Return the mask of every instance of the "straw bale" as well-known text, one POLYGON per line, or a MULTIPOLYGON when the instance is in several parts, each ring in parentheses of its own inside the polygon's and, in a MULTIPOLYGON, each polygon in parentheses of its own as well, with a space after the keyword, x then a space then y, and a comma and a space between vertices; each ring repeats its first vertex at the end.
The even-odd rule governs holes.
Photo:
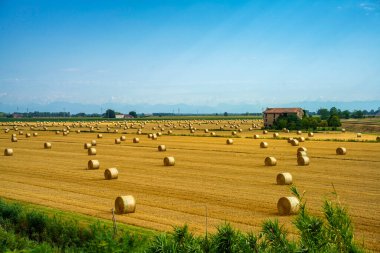
POLYGON ((135 199, 132 195, 128 195, 126 196, 118 196, 115 200, 115 209, 116 213, 121 214, 134 213, 136 208, 136 203, 135 199))
POLYGON ((278 211, 280 215, 286 215, 297 214, 299 210, 300 203, 298 199, 299 198, 293 197, 295 196, 292 196, 288 197, 283 197, 278 200, 277 207, 278 211))

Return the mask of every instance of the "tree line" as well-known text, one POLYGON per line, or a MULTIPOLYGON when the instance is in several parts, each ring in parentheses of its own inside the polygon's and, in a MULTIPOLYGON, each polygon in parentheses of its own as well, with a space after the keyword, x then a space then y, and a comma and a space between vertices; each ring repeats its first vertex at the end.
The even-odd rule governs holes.
POLYGON ((333 107, 329 110, 325 108, 322 108, 317 111, 317 115, 320 115, 321 120, 327 120, 331 115, 335 115, 340 116, 338 117, 342 119, 357 118, 361 118, 374 116, 379 113, 380 113, 380 106, 376 111, 373 109, 369 111, 367 110, 356 110, 352 111, 346 110, 341 110, 335 107, 333 107))
POLYGON ((302 119, 297 117, 294 113, 286 116, 282 116, 278 117, 274 123, 272 128, 280 130, 285 128, 291 130, 298 130, 302 129, 309 130, 316 130, 319 128, 325 129, 326 128, 330 128, 334 130, 341 126, 341 119, 357 118, 361 118, 373 116, 373 117, 380 112, 380 107, 377 111, 373 110, 369 111, 365 110, 355 110, 351 112, 347 110, 341 110, 335 107, 329 109, 323 108, 319 109, 316 113, 308 113, 306 110, 302 119))

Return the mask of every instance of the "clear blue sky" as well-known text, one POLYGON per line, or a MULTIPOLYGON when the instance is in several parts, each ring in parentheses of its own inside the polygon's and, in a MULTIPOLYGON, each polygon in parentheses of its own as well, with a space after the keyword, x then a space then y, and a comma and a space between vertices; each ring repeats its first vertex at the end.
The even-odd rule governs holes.
POLYGON ((334 101, 363 101, 380 99, 380 0, 336 1, 332 0, 224 1, 186 0, 182 1, 136 0, 132 1, 48 0, 44 1, 0 0, 0 102, 12 104, 21 103, 47 103, 57 101, 78 102, 86 104, 100 104, 110 102, 133 104, 139 103, 188 104, 215 105, 221 103, 259 103, 265 105, 309 100, 334 101))

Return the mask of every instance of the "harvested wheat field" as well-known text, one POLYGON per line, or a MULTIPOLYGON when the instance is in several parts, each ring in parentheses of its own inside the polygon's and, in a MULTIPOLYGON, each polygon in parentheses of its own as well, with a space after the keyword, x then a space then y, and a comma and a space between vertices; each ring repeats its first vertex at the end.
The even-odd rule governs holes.
POLYGON ((232 121, 182 121, 116 122, 62 123, 16 123, 3 124, 0 135, 0 149, 13 148, 13 156, 0 155, 0 197, 19 200, 107 219, 111 219, 111 211, 117 196, 132 195, 136 201, 136 212, 117 216, 117 221, 158 230, 171 230, 172 226, 187 223, 194 232, 205 233, 206 205, 208 212, 208 231, 227 220, 242 231, 259 231, 264 220, 277 218, 293 235, 292 216, 278 216, 277 199, 290 195, 289 185, 277 185, 276 176, 282 172, 290 172, 294 183, 300 191, 306 191, 307 205, 313 214, 320 214, 324 199, 332 198, 333 184, 339 196, 341 203, 347 206, 354 223, 356 240, 368 249, 380 251, 380 186, 380 142, 376 142, 376 135, 363 133, 359 139, 355 132, 314 132, 314 137, 308 137, 307 131, 298 136, 296 132, 284 133, 279 130, 279 138, 273 138, 273 132, 263 134, 260 120, 232 121), (306 147, 310 162, 308 166, 297 166, 297 151, 298 147, 306 147), (118 168, 118 179, 104 180, 104 171, 108 168, 118 168), (96 155, 89 155, 83 145, 96 140, 96 155), (305 141, 294 147, 287 141, 289 137, 295 138, 304 137, 305 141), (277 166, 265 166, 264 159, 269 156, 276 157, 277 166), (175 166, 164 166, 163 160, 166 156, 175 157, 175 166), (99 160, 99 169, 88 170, 88 160, 99 160), (346 147, 347 155, 336 155, 337 147, 346 147), (267 149, 259 148, 263 138, 268 144, 267 149), (157 149, 157 145, 165 145, 166 151, 161 153, 157 149), (123 135, 126 139, 115 145, 115 139, 123 135), (11 135, 16 133, 18 142, 11 142, 11 135), (44 149, 44 142, 51 142, 51 149, 44 149), (227 137, 233 139, 233 145, 226 145, 227 137), (134 137, 140 138, 138 144, 133 141, 134 137), (258 133, 258 140, 252 137, 258 133), (100 132, 103 138, 97 138, 100 132), (29 138, 25 133, 32 133, 29 138))

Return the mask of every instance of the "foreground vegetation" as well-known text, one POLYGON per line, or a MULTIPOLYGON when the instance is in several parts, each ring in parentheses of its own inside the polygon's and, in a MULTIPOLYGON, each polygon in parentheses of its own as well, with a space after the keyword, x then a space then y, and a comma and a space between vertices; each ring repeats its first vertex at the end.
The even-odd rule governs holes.
POLYGON ((153 237, 139 234, 123 229, 116 231, 111 226, 98 222, 85 226, 79 224, 78 220, 69 219, 57 216, 49 216, 43 212, 30 209, 18 203, 13 203, 0 199, 0 252, 129 252, 216 252, 364 252, 354 241, 354 233, 350 218, 346 210, 337 199, 333 201, 325 200, 322 210, 324 218, 312 215, 307 210, 303 197, 295 187, 291 187, 292 193, 301 200, 300 211, 293 222, 299 233, 298 239, 290 239, 287 232, 277 220, 267 220, 263 222, 261 232, 257 233, 243 233, 233 228, 230 224, 226 223, 219 226, 216 233, 203 236, 196 236, 190 232, 187 225, 180 227, 175 227, 171 233, 162 233, 153 237))

